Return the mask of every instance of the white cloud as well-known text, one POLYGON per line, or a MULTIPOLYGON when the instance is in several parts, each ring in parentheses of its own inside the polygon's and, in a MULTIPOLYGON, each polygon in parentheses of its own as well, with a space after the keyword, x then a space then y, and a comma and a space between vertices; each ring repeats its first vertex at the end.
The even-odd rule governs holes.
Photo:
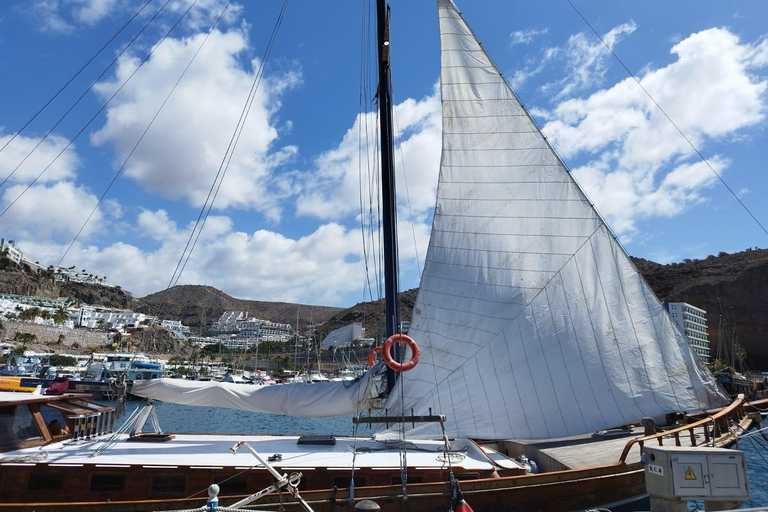
MULTIPOLYGON (((81 26, 93 27, 111 16, 120 15, 126 16, 126 20, 146 4, 146 0, 36 0, 28 8, 28 14, 37 29, 43 32, 71 33, 81 26)), ((183 20, 182 26, 188 30, 197 31, 208 28, 219 16, 227 2, 226 0, 198 0, 183 20)), ((165 25, 165 31, 189 8, 190 2, 183 0, 173 0, 163 10, 169 21, 165 21, 162 15, 158 20, 158 25, 165 25)), ((243 6, 233 2, 227 9, 222 21, 230 24, 239 17, 243 6)), ((139 19, 149 19, 165 2, 156 5, 152 3, 141 11, 139 19)))
MULTIPOLYGON (((575 175, 617 233, 630 237, 636 229, 636 219, 674 215, 701 200, 699 190, 710 185, 715 178, 706 165, 698 161, 692 148, 633 80, 627 79, 608 89, 599 91, 586 98, 564 101, 547 114, 543 129, 564 157, 571 158, 586 154, 591 157, 591 162, 574 170, 575 175)), ((711 29, 690 35, 671 49, 679 59, 665 67, 648 71, 639 80, 683 132, 701 150, 709 140, 738 137, 741 130, 765 120, 767 82, 753 75, 755 69, 766 64, 758 57, 760 45, 741 44, 735 35, 724 29, 711 29)), ((709 157, 710 164, 719 172, 725 171, 730 162, 725 157, 709 157)))
MULTIPOLYGON (((365 134, 373 134, 377 131, 375 114, 370 113, 358 116, 354 124, 337 147, 323 154, 316 160, 317 170, 301 176, 302 190, 297 201, 297 210, 300 215, 310 215, 325 219, 341 219, 360 210, 360 176, 363 175, 362 192, 365 201, 371 195, 378 198, 379 190, 371 190, 371 183, 377 183, 378 167, 374 165, 374 154, 377 148, 369 144, 368 161, 360 158, 359 147, 366 144, 365 134)), ((405 186, 407 181, 411 208, 418 214, 432 209, 434 205, 441 145, 441 114, 439 94, 436 90, 432 95, 419 101, 408 99, 395 107, 395 124, 400 133, 399 144, 395 151, 395 164, 398 171, 398 189, 401 193, 399 200, 403 206, 405 186), (403 166, 408 177, 403 176, 403 166)))
MULTIPOLYGON (((45 173, 40 176, 37 183, 43 183, 59 181, 73 178, 80 163, 80 159, 76 153, 74 144, 57 159, 56 158, 69 141, 63 137, 51 135, 32 152, 42 137, 38 138, 19 135, 0 153, 0 181, 7 180, 11 183, 29 183, 37 177, 46 167, 50 166, 45 173)), ((4 146, 12 136, 9 135, 0 136, 0 147, 4 146)))
MULTIPOLYGON (((589 35, 580 33, 570 37, 563 53, 567 61, 568 73, 565 78, 548 84, 544 86, 545 91, 551 91, 561 98, 566 97, 578 91, 602 82, 608 69, 607 60, 610 56, 610 51, 602 42, 589 35)), ((626 35, 633 33, 637 27, 635 23, 631 21, 624 24, 618 25, 602 36, 603 41, 611 49, 626 35)))
MULTIPOLYGON (((30 241, 53 240, 59 243, 68 243, 80 229, 86 218, 97 204, 98 198, 85 188, 77 186, 69 181, 63 181, 50 185, 34 185, 0 218, 0 231, 9 236, 30 241)), ((105 227, 103 223, 105 219, 101 211, 97 210, 81 235, 86 237, 105 227)), ((4 209, 21 194, 26 185, 15 185, 4 189, 2 197, 2 208, 4 209)))
MULTIPOLYGON (((259 60, 252 60, 250 69, 244 69, 237 59, 247 49, 247 41, 241 32, 233 30, 225 33, 214 31, 126 167, 125 175, 137 181, 145 190, 159 193, 171 199, 185 199, 194 206, 202 205, 222 161, 259 65, 259 60)), ((232 161, 216 200, 216 208, 230 207, 259 210, 275 220, 280 217, 281 189, 271 190, 272 170, 292 157, 296 151, 295 146, 276 147, 278 132, 272 117, 280 106, 279 97, 283 91, 298 84, 301 77, 296 73, 287 73, 273 78, 265 78, 258 89, 232 161)), ((106 124, 91 137, 97 145, 113 144, 121 163, 129 153, 202 41, 203 34, 179 40, 169 39, 157 47, 152 57, 123 89, 108 108, 106 124)), ((138 58, 125 58, 120 61, 115 80, 98 85, 99 95, 109 97, 139 65, 138 58)))
MULTIPOLYGON (((364 271, 359 230, 349 230, 335 223, 323 224, 307 236, 293 239, 276 232, 264 230, 248 233, 236 230, 228 217, 211 217, 179 283, 184 284, 199 284, 204 282, 237 297, 262 300, 332 304, 342 303, 348 294, 363 288, 364 271)), ((107 275, 110 281, 130 291, 137 297, 163 290, 167 285, 189 235, 192 225, 179 228, 163 210, 141 212, 136 220, 136 228, 155 241, 157 247, 147 250, 125 243, 115 243, 103 248, 77 243, 63 264, 75 264, 99 275, 107 275)), ((43 262, 60 257, 64 246, 21 240, 20 247, 27 253, 43 262)))
POLYGON ((548 28, 545 27, 544 29, 531 29, 523 31, 513 31, 510 35, 510 45, 512 46, 518 44, 528 44, 536 37, 548 33, 548 28))

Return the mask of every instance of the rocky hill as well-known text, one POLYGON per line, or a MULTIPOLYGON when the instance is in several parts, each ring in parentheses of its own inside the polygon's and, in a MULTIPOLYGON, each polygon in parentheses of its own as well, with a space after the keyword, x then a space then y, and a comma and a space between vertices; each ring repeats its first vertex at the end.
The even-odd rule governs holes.
POLYGON ((711 353, 716 356, 720 337, 720 328, 737 331, 739 341, 746 350, 748 366, 753 369, 768 369, 768 249, 749 249, 735 254, 721 253, 716 256, 712 255, 700 260, 690 260, 664 265, 641 259, 634 259, 635 264, 661 300, 671 302, 684 301, 707 311, 707 319, 711 353))
POLYGON ((197 333, 202 323, 204 329, 220 318, 225 311, 246 311, 253 317, 295 325, 298 310, 300 331, 305 332, 311 319, 315 326, 321 325, 343 308, 304 305, 289 303, 259 301, 236 299, 217 289, 209 286, 189 285, 181 285, 139 299, 145 305, 138 311, 170 319, 181 320, 183 324, 188 325, 197 333))
MULTIPOLYGON (((330 317, 326 323, 317 329, 317 337, 320 342, 328 333, 337 328, 353 323, 362 323, 366 330, 366 336, 379 339, 385 335, 385 308, 384 299, 371 302, 363 302, 341 311, 330 317)), ((400 321, 410 321, 418 289, 412 289, 399 293, 400 313, 400 321)))
MULTIPOLYGON (((206 286, 179 286, 138 299, 118 288, 71 283, 59 286, 47 272, 36 273, 0 257, 0 293, 33 295, 52 298, 66 296, 90 304, 129 309, 180 321, 198 331, 201 324, 207 327, 228 310, 246 311, 253 316, 278 322, 295 324, 297 309, 300 313, 300 330, 306 333, 310 320, 310 313, 320 341, 330 330, 355 322, 362 322, 369 336, 376 338, 383 336, 384 316, 384 301, 359 303, 349 309, 236 299, 217 289, 206 286)), ((690 260, 664 265, 642 259, 632 260, 661 300, 687 302, 708 311, 709 336, 712 354, 717 354, 721 326, 730 331, 737 330, 739 340, 746 350, 748 367, 768 370, 768 249, 750 249, 736 254, 719 253, 700 260, 690 260)), ((417 290, 409 290, 400 294, 401 319, 409 321, 417 290)))

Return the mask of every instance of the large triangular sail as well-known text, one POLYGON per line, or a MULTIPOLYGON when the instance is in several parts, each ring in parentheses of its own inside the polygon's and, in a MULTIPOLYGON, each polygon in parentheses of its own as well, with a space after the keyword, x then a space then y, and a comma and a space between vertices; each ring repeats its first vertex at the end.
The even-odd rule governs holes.
POLYGON ((387 401, 388 413, 427 414, 430 410, 447 415, 449 435, 491 439, 514 438, 552 438, 599 430, 677 411, 699 409, 726 403, 713 378, 693 354, 685 338, 613 236, 458 12, 452 0, 438 0, 442 63, 443 146, 437 202, 430 244, 409 333, 423 348, 420 363, 400 380, 387 401))

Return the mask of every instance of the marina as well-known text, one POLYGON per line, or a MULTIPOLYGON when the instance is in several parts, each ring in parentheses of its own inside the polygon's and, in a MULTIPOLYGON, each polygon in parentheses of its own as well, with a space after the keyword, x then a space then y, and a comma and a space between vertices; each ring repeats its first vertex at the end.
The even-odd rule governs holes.
MULTIPOLYGON (((761 429, 768 401, 748 401, 742 393, 729 397, 705 364, 705 335, 693 345, 648 284, 452 0, 438 0, 435 15, 439 28, 442 149, 432 227, 410 322, 401 319, 399 242, 395 176, 395 131, 389 2, 379 0, 371 7, 377 80, 374 115, 377 121, 375 179, 381 185, 376 234, 381 237, 380 286, 384 291, 384 328, 374 340, 364 368, 341 367, 333 379, 323 371, 319 354, 313 370, 308 346, 304 373, 281 366, 282 376, 263 373, 214 366, 212 347, 205 375, 195 367, 191 378, 165 377, 170 365, 139 353, 157 315, 146 316, 142 330, 128 311, 120 317, 141 340, 133 352, 105 354, 103 361, 90 360, 82 380, 48 380, 46 371, 31 377, 21 356, 8 361, 9 377, 20 378, 17 392, 0 392, 0 511, 61 511, 118 512, 255 507, 259 510, 354 511, 375 502, 378 511, 564 512, 628 506, 640 511, 649 495, 653 512, 663 505, 679 510, 700 499, 720 509, 741 504, 749 495, 741 452, 727 450, 761 429), (674 480, 684 457, 692 457, 682 484, 674 480), (701 472, 712 460, 738 470, 701 472), (109 387, 98 398, 90 395, 90 385, 109 387)), ((272 322, 233 309, 215 324, 233 348, 248 350, 248 339, 265 334, 298 347, 298 325, 272 322)), ((104 311, 88 316, 101 329, 114 314, 104 311)), ((278 15, 270 45, 285 15, 287 1, 278 15)), ((237 127, 240 131, 253 99, 249 96, 237 127)), ((168 327, 183 336, 181 321, 172 320, 168 327)))

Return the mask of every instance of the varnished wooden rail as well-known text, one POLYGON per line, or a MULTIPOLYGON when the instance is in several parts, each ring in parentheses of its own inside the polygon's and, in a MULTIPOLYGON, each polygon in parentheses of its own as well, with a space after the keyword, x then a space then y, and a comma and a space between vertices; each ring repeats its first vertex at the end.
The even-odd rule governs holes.
POLYGON ((672 435, 676 446, 681 446, 680 434, 688 433, 692 446, 697 446, 695 429, 699 428, 703 429, 704 445, 716 442, 721 436, 729 432, 728 422, 730 418, 738 422, 746 416, 744 395, 740 394, 730 405, 704 419, 677 428, 630 440, 625 447, 619 459, 619 463, 624 463, 632 447, 638 443, 641 452, 645 442, 656 440, 659 446, 663 446, 663 439, 672 435), (710 427, 713 433, 710 437, 710 427))

